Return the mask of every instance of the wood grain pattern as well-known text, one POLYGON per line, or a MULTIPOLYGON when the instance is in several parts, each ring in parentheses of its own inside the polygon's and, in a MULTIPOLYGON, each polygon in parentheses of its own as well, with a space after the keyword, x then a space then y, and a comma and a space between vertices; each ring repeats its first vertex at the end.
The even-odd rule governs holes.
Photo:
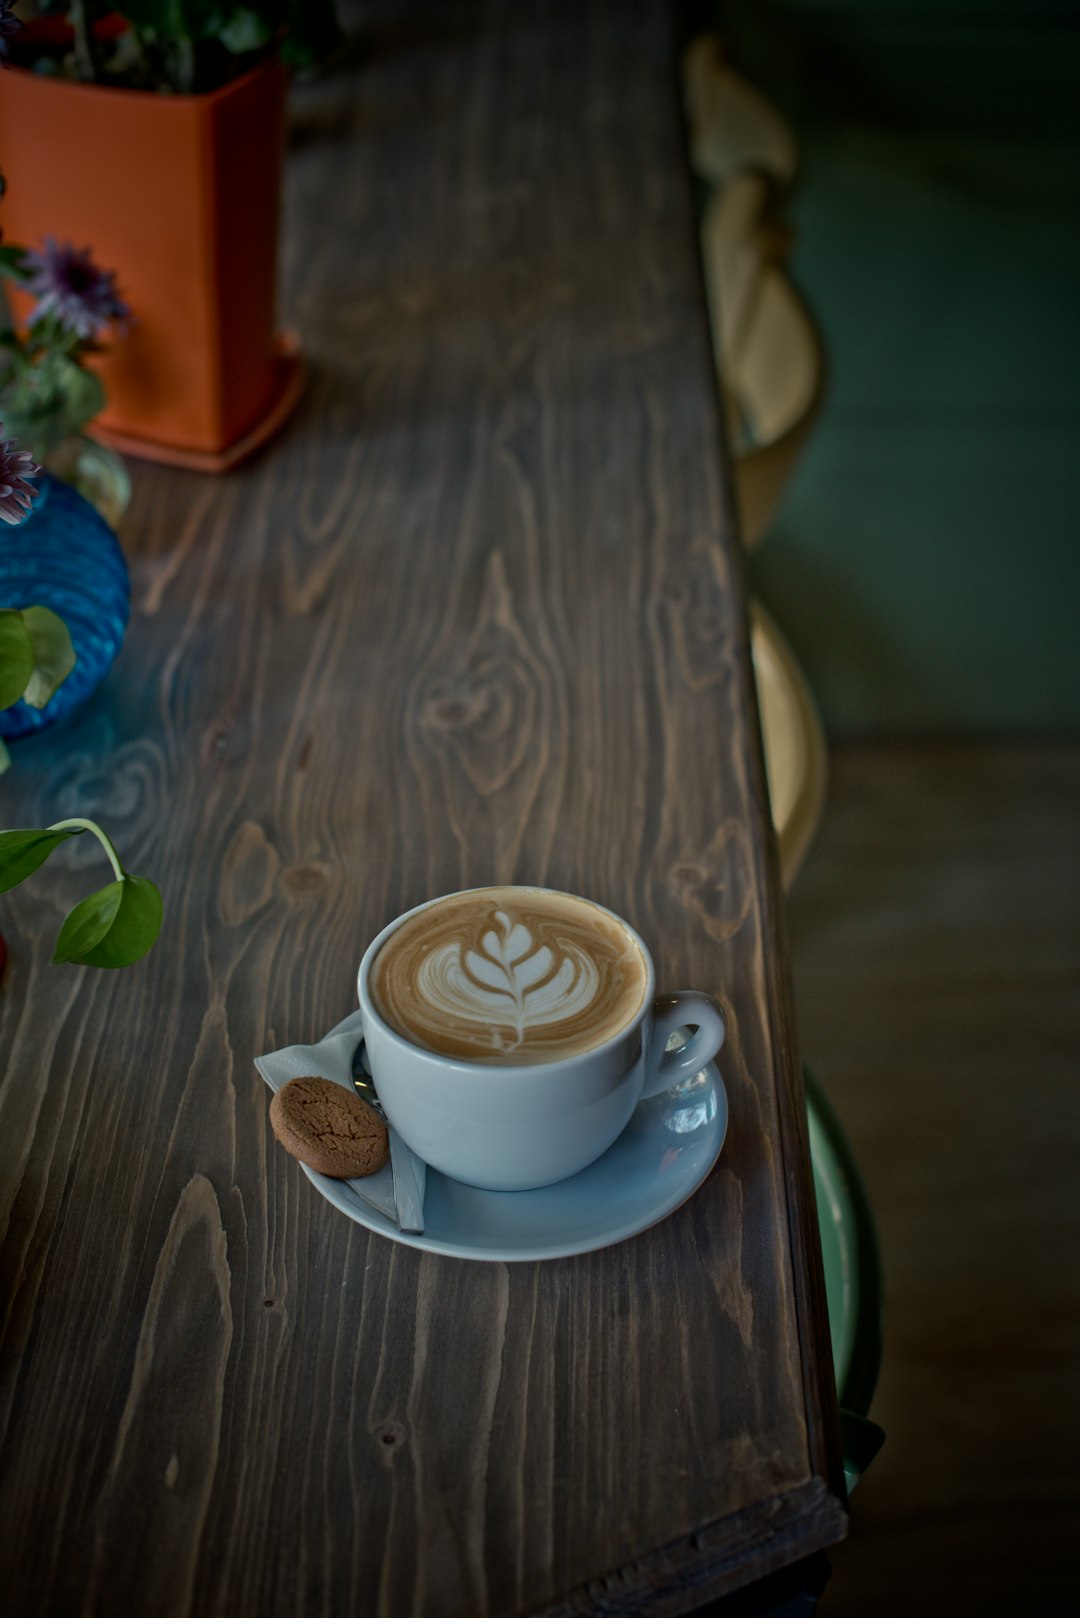
POLYGON ((3 907, 13 958, 0 1009, 8 1060, 0 1094, 4 1365, 0 1410, 1 1571, 22 1612, 506 1614, 685 1610, 843 1533, 829 1360, 738 558, 730 521, 665 8, 549 0, 526 7, 366 6, 364 44, 327 80, 296 93, 286 215, 286 315, 303 331, 313 380, 294 426, 261 460, 220 482, 139 466, 125 532, 135 603, 127 644, 105 687, 65 730, 22 744, 3 789, 8 824, 90 813, 107 821, 129 866, 161 883, 166 936, 142 965, 115 977, 47 966, 48 946, 92 851, 74 845, 3 907), (604 1253, 535 1266, 462 1265, 396 1247, 340 1219, 272 1142, 254 1053, 316 1035, 350 1009, 361 947, 388 918, 429 895, 476 882, 518 879, 578 890, 624 913, 652 944, 663 984, 714 989, 728 1008, 731 1142, 705 1189, 653 1232, 604 1253))

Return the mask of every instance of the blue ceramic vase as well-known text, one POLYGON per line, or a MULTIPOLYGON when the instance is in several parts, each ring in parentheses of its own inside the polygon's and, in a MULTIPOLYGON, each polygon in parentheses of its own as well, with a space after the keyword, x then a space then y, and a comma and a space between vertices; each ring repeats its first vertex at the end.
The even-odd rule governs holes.
POLYGON ((0 712, 0 737, 17 738, 43 728, 73 710, 93 692, 109 668, 123 640, 130 612, 130 583, 127 567, 114 533, 90 503, 68 485, 44 472, 38 479, 39 492, 31 514, 21 525, 0 528, 0 607, 46 606, 58 614, 69 628, 77 659, 75 668, 45 707, 37 711, 21 701, 0 712))

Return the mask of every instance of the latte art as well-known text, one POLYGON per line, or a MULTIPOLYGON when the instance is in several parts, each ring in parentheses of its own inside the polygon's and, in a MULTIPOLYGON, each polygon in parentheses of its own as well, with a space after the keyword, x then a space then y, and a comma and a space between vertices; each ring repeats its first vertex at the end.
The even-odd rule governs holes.
POLYGON ((584 1011, 595 999, 599 985, 598 968, 586 953, 568 941, 561 962, 549 946, 537 942, 526 923, 514 921, 502 910, 495 913, 495 928, 484 933, 479 950, 464 947, 460 941, 437 948, 424 958, 416 980, 420 998, 445 1015, 496 1028, 510 1024, 515 1037, 503 1050, 508 1055, 521 1044, 527 1029, 564 1021, 584 1011))
POLYGON ((452 896, 407 919, 379 949, 369 982, 376 1009, 404 1037, 431 1050, 472 1061, 516 1064, 548 1061, 601 1044, 633 1018, 645 999, 646 965, 634 938, 614 917, 583 900, 542 890, 498 888, 452 896))

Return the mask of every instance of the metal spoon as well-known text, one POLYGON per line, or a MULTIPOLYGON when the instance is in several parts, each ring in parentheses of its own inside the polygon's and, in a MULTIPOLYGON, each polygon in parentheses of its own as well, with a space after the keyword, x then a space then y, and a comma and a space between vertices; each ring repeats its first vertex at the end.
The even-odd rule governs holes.
POLYGON ((351 1067, 353 1083, 359 1094, 385 1119, 385 1112, 377 1094, 372 1077, 365 1064, 365 1045, 361 1039, 353 1055, 351 1067))

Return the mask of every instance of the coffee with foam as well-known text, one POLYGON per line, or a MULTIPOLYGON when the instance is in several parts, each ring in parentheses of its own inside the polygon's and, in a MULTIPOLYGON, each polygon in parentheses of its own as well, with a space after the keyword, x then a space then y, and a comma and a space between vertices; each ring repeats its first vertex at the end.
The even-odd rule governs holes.
POLYGON ((488 1064, 527 1065, 559 1060, 600 1046, 631 1022, 645 1003, 649 966, 633 935, 612 914, 582 899, 546 890, 507 886, 471 890, 433 903, 401 923, 382 945, 372 964, 369 986, 375 1009, 392 1029, 413 1044, 450 1058, 488 1064))

